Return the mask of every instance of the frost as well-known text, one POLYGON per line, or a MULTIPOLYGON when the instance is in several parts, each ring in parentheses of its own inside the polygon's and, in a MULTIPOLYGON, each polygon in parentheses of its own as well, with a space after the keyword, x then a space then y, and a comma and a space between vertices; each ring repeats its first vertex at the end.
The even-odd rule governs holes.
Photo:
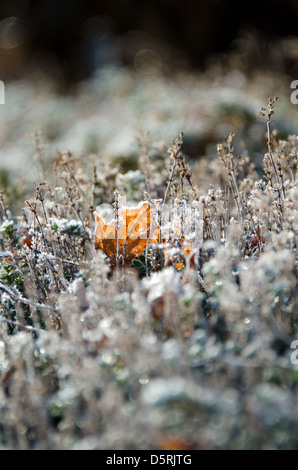
POLYGON ((13 227, 13 221, 11 220, 7 220, 3 222, 0 227, 0 233, 4 233, 8 230, 13 227))
MULTIPOLYGON (((78 85, 76 96, 59 99, 53 89, 46 100, 28 83, 10 84, 10 99, 22 101, 22 112, 5 121, 0 115, 1 161, 11 168, 11 187, 0 203, 0 348, 5 360, 0 369, 0 445, 5 448, 33 449, 196 449, 297 448, 297 365, 292 363, 291 344, 297 340, 296 275, 297 190, 297 136, 279 140, 278 132, 272 131, 272 152, 262 156, 266 123, 246 118, 259 100, 261 89, 273 89, 265 74, 250 83, 243 74, 218 72, 205 78, 182 72, 178 77, 157 77, 139 82, 134 73, 116 68, 104 68, 91 80, 78 85), (121 237, 122 245, 105 234, 108 225, 118 222, 123 229, 126 216, 145 238, 121 237), (45 125, 46 133, 53 136, 48 147, 40 131, 35 132, 31 144, 15 138, 14 129, 25 135, 26 125, 35 128, 34 122, 45 125), (131 213, 147 204, 149 209, 142 221, 131 213), (238 127, 234 153, 228 122, 238 127), (203 156, 188 158, 187 151, 196 152, 207 141, 203 156), (95 229, 94 208, 101 218, 98 234, 95 229), (152 221, 156 224, 156 235, 147 241, 152 221), (36 139, 38 144, 33 165, 31 159, 36 139), (135 132, 134 122, 147 129, 135 132), (186 131, 173 140, 179 127, 186 131), (21 199, 28 188, 30 199, 21 199), (70 148, 61 153, 55 148, 70 148), (13 202, 13 211, 5 207, 13 202)), ((281 130, 296 124, 293 107, 281 108, 281 130)))
POLYGON ((180 275, 176 271, 173 267, 170 267, 161 272, 153 273, 150 279, 144 279, 143 282, 144 287, 148 292, 148 301, 151 302, 166 295, 173 295, 177 297, 185 292, 182 284, 180 275))

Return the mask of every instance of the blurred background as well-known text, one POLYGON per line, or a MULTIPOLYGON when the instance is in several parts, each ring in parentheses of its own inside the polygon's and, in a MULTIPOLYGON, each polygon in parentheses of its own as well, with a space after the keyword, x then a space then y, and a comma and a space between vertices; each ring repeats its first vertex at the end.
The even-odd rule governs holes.
POLYGON ((226 54, 241 57, 247 73, 257 67, 281 70, 297 78, 298 41, 298 4, 297 0, 251 0, 244 5, 238 0, 146 0, 139 1, 129 0, 62 0, 0 0, 0 75, 2 80, 16 79, 38 70, 50 75, 64 85, 89 77, 100 67, 112 62, 139 67, 156 68, 163 66, 165 72, 187 67, 203 70, 214 61, 227 59, 226 54))
MULTIPOLYGON (((235 151, 251 157, 261 176, 263 156, 266 149, 265 122, 258 115, 259 107, 266 105, 269 95, 280 97, 272 128, 277 128, 281 139, 298 132, 297 107, 291 101, 291 82, 298 79, 298 0, 251 0, 244 4, 238 0, 125 0, 50 0, 0 0, 0 79, 5 83, 5 105, 0 105, 0 186, 9 195, 17 194, 21 203, 33 187, 32 183, 51 174, 57 151, 71 151, 80 162, 93 162, 100 167, 100 158, 118 167, 120 171, 137 171, 137 157, 140 151, 137 136, 150 134, 149 147, 153 155, 164 155, 171 139, 176 138, 181 130, 185 131, 183 150, 193 162, 204 159, 208 168, 217 162, 216 144, 226 139, 231 131, 235 133, 235 151)), ((207 180, 201 184, 209 185, 207 180)))

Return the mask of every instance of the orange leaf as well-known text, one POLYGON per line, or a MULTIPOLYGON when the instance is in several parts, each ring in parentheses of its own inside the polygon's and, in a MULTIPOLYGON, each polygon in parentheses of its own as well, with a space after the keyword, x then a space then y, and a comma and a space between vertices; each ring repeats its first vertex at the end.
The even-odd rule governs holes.
POLYGON ((166 437, 162 439, 160 447, 160 450, 192 450, 194 449, 194 445, 183 438, 179 437, 171 436, 170 437, 166 437))
MULTIPOLYGON (((148 202, 141 202, 137 207, 123 207, 120 214, 118 222, 115 220, 108 224, 94 211, 94 215, 96 220, 95 239, 95 250, 102 250, 109 259, 111 267, 115 267, 118 247, 119 262, 128 265, 131 261, 142 253, 148 244, 153 243, 165 243, 166 239, 161 239, 160 234, 160 229, 153 216, 153 210, 148 202)), ((187 256, 192 250, 192 246, 188 243, 183 249, 187 256)), ((176 270, 185 265, 179 262, 176 267, 176 270)), ((186 240, 182 237, 181 242, 183 247, 186 240)), ((177 237, 181 229, 177 226, 177 237)))
POLYGON ((95 250, 101 249, 110 259, 112 267, 116 265, 117 245, 119 249, 118 255, 121 262, 128 263, 143 252, 147 244, 150 236, 150 243, 158 243, 159 239, 159 229, 154 219, 149 203, 143 202, 136 207, 130 208, 124 207, 121 212, 118 223, 115 219, 107 225, 102 218, 94 211, 96 221, 95 240, 95 250))

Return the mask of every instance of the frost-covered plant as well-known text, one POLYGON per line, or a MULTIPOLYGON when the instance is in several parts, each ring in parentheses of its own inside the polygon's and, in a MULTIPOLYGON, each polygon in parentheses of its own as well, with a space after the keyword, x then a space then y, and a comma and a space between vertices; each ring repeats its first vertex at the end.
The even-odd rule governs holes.
POLYGON ((297 338, 297 137, 293 135, 281 140, 270 127, 275 101, 271 99, 262 112, 266 119, 268 147, 263 159, 264 171, 260 176, 248 155, 239 155, 233 147, 234 134, 218 146, 218 160, 189 162, 183 151, 184 135, 171 142, 167 153, 145 135, 138 136, 137 168, 120 172, 120 164, 114 166, 100 157, 93 163, 78 160, 69 152, 58 152, 55 162, 53 185, 45 181, 35 186, 35 194, 27 199, 21 214, 12 215, 1 197, 0 254, 0 340, 4 346, 4 361, 0 365, 0 447, 7 449, 232 449, 298 449, 298 420, 296 415, 298 374, 297 366, 291 362, 291 342, 297 338), (105 222, 100 212, 101 229, 113 228, 115 233, 126 227, 121 217, 120 195, 125 196, 129 206, 124 208, 138 235, 143 227, 148 239, 129 240, 129 231, 104 246, 103 239, 96 241, 93 213, 97 207, 108 208, 113 221, 105 222), (152 215, 153 231, 150 216, 144 221, 139 213, 142 207, 152 215))

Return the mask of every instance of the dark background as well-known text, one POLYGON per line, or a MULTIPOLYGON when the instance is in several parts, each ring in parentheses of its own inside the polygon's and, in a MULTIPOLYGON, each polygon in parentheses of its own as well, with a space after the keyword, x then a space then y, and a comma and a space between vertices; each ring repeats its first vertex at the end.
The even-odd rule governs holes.
POLYGON ((248 73, 257 67, 273 68, 279 69, 294 77, 298 74, 298 47, 295 39, 298 34, 298 0, 251 0, 247 1, 233 0, 124 0, 48 0, 0 0, 0 76, 2 80, 16 79, 36 70, 40 70, 66 83, 83 79, 91 75, 95 69, 109 62, 123 63, 131 66, 138 50, 145 48, 156 50, 165 58, 168 65, 168 72, 179 67, 188 67, 203 70, 217 60, 225 61, 227 54, 235 54, 242 58, 242 65, 248 73))

